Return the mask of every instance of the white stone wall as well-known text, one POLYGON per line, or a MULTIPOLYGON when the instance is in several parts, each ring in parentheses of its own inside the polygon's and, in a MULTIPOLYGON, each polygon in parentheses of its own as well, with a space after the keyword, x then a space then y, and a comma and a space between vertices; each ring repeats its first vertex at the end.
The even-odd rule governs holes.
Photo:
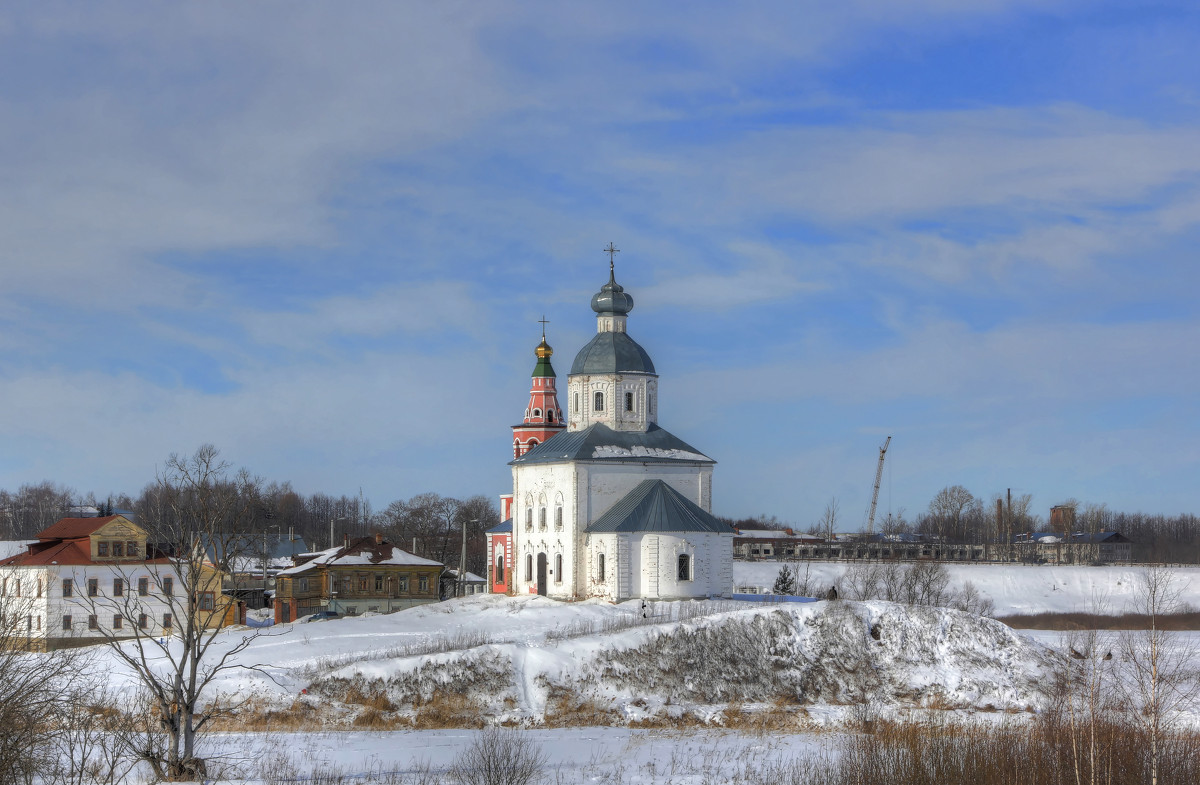
POLYGON ((568 431, 582 430, 596 423, 603 424, 615 430, 644 432, 651 423, 656 423, 658 415, 658 383, 656 375, 636 373, 619 374, 573 375, 568 377, 567 413, 568 431), (604 395, 604 411, 594 410, 595 395, 598 391, 604 395), (626 392, 633 395, 633 411, 626 409, 626 392))
POLYGON ((580 528, 576 515, 575 469, 571 464, 514 465, 513 530, 514 586, 517 594, 536 593, 536 558, 539 553, 547 553, 547 596, 575 597, 577 584, 582 584, 576 553, 577 532, 580 528), (562 556, 562 576, 555 569, 557 556, 562 556), (533 572, 526 571, 530 555, 533 559, 533 572), (557 511, 561 508, 561 528, 556 519, 557 511), (545 525, 541 524, 544 509, 545 525))
MULTIPOLYGON (((29 637, 39 639, 103 639, 106 634, 132 638, 131 624, 136 624, 141 612, 148 616, 148 634, 161 635, 163 614, 173 612, 160 591, 160 575, 173 577, 176 601, 182 601, 184 588, 181 579, 169 566, 127 563, 110 565, 59 565, 0 568, 0 581, 7 580, 0 604, 6 613, 33 616, 29 637), (148 596, 138 595, 138 580, 143 577, 148 580, 148 596), (113 596, 113 578, 120 578, 123 582, 122 596, 113 596), (63 597, 63 579, 72 579, 72 597, 63 597), (88 580, 97 580, 97 596, 88 597, 88 580), (98 630, 89 629, 89 615, 97 616, 98 630), (63 630, 64 615, 71 615, 71 631, 63 630), (122 615, 122 629, 114 630, 114 616, 122 615), (21 579, 21 596, 14 596, 16 579, 21 579), (36 588, 41 580, 40 598, 36 588)), ((214 604, 220 600, 214 594, 214 604)))

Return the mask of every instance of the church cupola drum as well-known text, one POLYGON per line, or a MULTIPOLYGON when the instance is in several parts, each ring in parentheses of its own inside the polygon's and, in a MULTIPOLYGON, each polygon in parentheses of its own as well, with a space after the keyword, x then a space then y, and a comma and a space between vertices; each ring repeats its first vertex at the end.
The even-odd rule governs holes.
POLYGON ((597 334, 576 355, 568 380, 569 410, 568 431, 582 430, 599 423, 619 431, 646 431, 657 419, 658 377, 649 355, 627 332, 627 317, 634 305, 633 299, 615 280, 615 271, 610 259, 610 279, 591 300, 591 308, 597 315, 597 334))
POLYGON ((557 400, 556 375, 551 364, 553 349, 547 342, 543 328, 542 340, 535 350, 537 361, 532 374, 530 396, 522 424, 512 426, 513 436, 514 458, 518 458, 535 447, 566 428, 561 409, 557 400))

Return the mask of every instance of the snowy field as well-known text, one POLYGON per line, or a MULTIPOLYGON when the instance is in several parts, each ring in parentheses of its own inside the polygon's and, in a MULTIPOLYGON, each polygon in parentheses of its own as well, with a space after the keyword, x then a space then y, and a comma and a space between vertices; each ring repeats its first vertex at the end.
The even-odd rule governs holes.
MULTIPOLYGON (((1053 566, 1049 565, 945 564, 952 588, 960 588, 968 582, 994 603, 996 616, 1016 614, 1090 612, 1093 597, 1103 597, 1112 615, 1124 612, 1134 601, 1142 568, 1130 566, 1053 566)), ((783 563, 770 561, 749 562, 735 561, 732 569, 735 587, 751 586, 765 593, 772 587, 783 563)), ((849 565, 844 562, 801 562, 787 562, 804 577, 807 570, 810 587, 827 592, 830 586, 838 585, 849 565)), ((1180 577, 1183 588, 1182 601, 1200 610, 1200 567, 1179 567, 1172 570, 1180 577)))
MULTIPOLYGON (((544 781, 555 783, 609 783, 624 785, 735 782, 805 758, 825 759, 836 754, 837 733, 751 734, 717 730, 679 732, 587 727, 522 731, 545 756, 544 781)), ((335 772, 360 777, 390 773, 411 777, 445 774, 458 756, 478 737, 478 730, 430 730, 426 731, 303 733, 266 735, 218 734, 209 739, 204 753, 222 762, 218 766, 232 776, 242 775, 247 783, 260 782, 256 773, 288 761, 304 773, 335 772)))

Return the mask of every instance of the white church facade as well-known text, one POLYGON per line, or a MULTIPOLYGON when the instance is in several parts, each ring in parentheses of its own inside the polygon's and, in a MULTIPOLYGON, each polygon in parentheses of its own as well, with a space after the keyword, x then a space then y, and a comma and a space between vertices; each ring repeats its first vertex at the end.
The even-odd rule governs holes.
MULTIPOLYGON (((575 357, 567 383, 565 406, 559 405, 555 374, 549 360, 553 352, 543 336, 524 422, 514 427, 513 494, 505 512, 511 512, 511 538, 504 555, 489 571, 504 578, 507 591, 519 594, 535 593, 564 599, 595 597, 619 601, 634 598, 668 599, 728 596, 732 590, 732 528, 711 515, 713 469, 715 461, 659 426, 658 377, 648 353, 627 334, 626 323, 634 301, 616 281, 610 261, 610 280, 591 300, 597 319, 597 334, 575 357)), ((500 550, 493 547, 491 560, 499 559, 500 550)))

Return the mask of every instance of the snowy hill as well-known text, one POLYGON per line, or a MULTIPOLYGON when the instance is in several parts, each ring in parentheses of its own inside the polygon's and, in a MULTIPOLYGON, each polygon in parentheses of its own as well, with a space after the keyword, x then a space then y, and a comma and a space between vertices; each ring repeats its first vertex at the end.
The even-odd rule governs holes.
MULTIPOLYGON (((839 718, 848 705, 867 703, 879 711, 921 706, 1020 711, 1039 709, 1046 700, 1043 687, 1058 655, 997 622, 951 610, 907 607, 888 603, 827 602, 765 606, 728 602, 655 603, 644 620, 640 603, 560 602, 534 597, 480 596, 379 616, 283 626, 254 641, 239 660, 262 671, 232 671, 218 680, 209 698, 250 698, 257 710, 297 710, 334 725, 350 725, 364 717, 429 726, 479 723, 483 718, 534 725, 624 724, 630 722, 724 723, 727 713, 744 705, 801 707, 808 716, 839 718)), ((230 643, 241 637, 237 630, 226 633, 230 643)))
MULTIPOLYGON (((979 564, 945 564, 952 588, 960 588, 969 581, 986 597, 994 601, 996 616, 1050 612, 1089 612, 1093 597, 1105 597, 1111 613, 1121 613, 1131 604, 1136 594, 1141 568, 1134 566, 1067 566, 979 564)), ((735 561, 733 567, 735 587, 756 587, 762 592, 769 591, 783 563, 770 561, 751 562, 735 561)), ((849 566, 846 562, 789 562, 803 575, 807 571, 810 588, 823 594, 830 586, 838 585, 849 566)), ((1200 567, 1182 567, 1173 569, 1186 583, 1181 600, 1195 608, 1200 608, 1200 567)))

